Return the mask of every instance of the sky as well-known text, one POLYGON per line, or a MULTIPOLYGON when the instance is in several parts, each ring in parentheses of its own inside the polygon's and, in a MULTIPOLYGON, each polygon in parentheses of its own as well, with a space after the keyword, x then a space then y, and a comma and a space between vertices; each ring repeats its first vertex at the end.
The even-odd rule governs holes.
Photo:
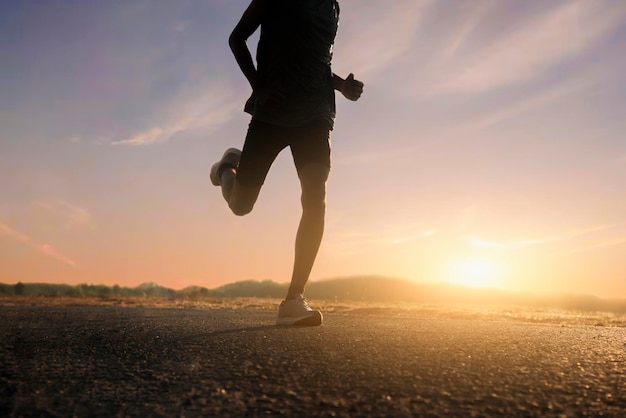
MULTIPOLYGON (((340 26, 334 49, 333 71, 344 78, 351 72, 366 85, 360 101, 351 103, 338 94, 338 115, 332 137, 333 163, 327 191, 326 232, 311 279, 377 274, 430 283, 456 283, 538 293, 582 293, 611 298, 626 298, 626 54, 626 1, 472 0, 341 0, 340 26)), ((288 150, 279 155, 269 174, 253 213, 244 217, 233 216, 209 178, 210 168, 227 147, 242 145, 250 117, 241 110, 251 90, 228 49, 227 38, 248 4, 245 0, 124 1, 7 0, 0 21, 0 282, 83 283, 134 286, 150 281, 177 289, 192 285, 213 287, 240 280, 290 280, 294 238, 300 215, 299 184, 288 150)), ((254 52, 257 37, 248 42, 254 52)))

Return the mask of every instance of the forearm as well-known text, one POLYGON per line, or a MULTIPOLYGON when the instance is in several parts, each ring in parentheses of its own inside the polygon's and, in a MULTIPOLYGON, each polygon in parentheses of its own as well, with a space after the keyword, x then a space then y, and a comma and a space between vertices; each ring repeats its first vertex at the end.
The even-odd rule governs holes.
POLYGON ((332 78, 333 88, 336 90, 341 91, 343 87, 344 83, 345 80, 339 76, 334 73, 332 74, 332 78))
POLYGON ((254 90, 256 86, 257 72, 250 52, 244 39, 240 37, 234 32, 229 39, 229 45, 237 63, 253 90, 254 90))

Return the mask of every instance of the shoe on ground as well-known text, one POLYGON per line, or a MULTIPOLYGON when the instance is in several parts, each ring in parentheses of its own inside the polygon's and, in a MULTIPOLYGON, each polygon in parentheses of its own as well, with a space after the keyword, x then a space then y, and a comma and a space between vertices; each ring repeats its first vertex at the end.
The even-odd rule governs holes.
POLYGON ((308 304, 306 300, 302 295, 298 295, 294 300, 286 300, 281 303, 279 309, 278 317, 276 321, 276 325, 316 326, 321 325, 323 318, 322 313, 318 310, 313 310, 308 304))
POLYGON ((229 168, 237 168, 241 155, 241 151, 235 148, 228 148, 224 153, 221 159, 212 166, 210 173, 210 178, 213 185, 217 186, 221 186, 221 175, 224 169, 229 168))

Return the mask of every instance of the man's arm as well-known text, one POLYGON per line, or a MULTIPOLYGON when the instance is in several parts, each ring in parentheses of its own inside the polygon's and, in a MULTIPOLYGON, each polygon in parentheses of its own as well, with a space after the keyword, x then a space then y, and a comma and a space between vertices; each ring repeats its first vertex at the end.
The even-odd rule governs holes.
POLYGON ((249 82, 257 101, 258 102, 267 106, 275 106, 284 100, 285 96, 281 93, 273 89, 269 89, 258 85, 257 72, 250 52, 247 46, 247 40, 258 28, 261 24, 263 16, 268 6, 270 0, 253 0, 234 29, 229 38, 229 45, 242 72, 249 82))
POLYGON ((267 0, 253 0, 250 4, 229 37, 229 45, 238 64, 242 72, 249 82, 253 90, 256 86, 257 72, 250 52, 246 42, 249 37, 257 30, 261 23, 263 13, 267 6, 267 0))
POLYGON ((345 80, 339 76, 333 73, 333 89, 340 91, 348 100, 355 101, 359 99, 363 91, 364 84, 360 81, 354 79, 354 76, 351 72, 345 80))

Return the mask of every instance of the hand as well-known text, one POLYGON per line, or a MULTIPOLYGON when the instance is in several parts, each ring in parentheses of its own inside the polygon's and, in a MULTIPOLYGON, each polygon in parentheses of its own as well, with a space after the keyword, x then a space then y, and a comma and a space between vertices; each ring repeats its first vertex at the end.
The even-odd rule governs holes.
POLYGON ((259 88, 254 91, 256 99, 258 103, 264 106, 271 107, 275 107, 279 105, 286 99, 286 96, 277 90, 269 88, 259 88))
POLYGON ((340 91, 346 98, 352 101, 355 101, 359 99, 363 91, 364 83, 358 80, 354 79, 354 76, 351 72, 348 77, 343 81, 340 91))

